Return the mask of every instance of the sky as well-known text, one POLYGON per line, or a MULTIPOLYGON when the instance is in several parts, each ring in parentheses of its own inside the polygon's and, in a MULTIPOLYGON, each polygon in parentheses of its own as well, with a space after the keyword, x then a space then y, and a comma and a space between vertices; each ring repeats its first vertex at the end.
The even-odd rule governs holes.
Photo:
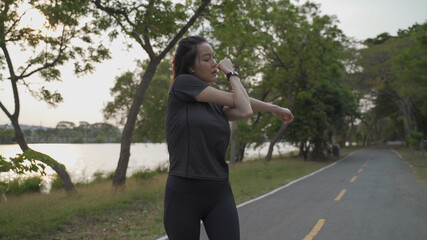
MULTIPOLYGON (((108 102, 113 100, 109 89, 113 87, 116 77, 127 71, 134 71, 136 67, 136 60, 147 58, 145 52, 137 46, 129 52, 123 43, 124 39, 120 39, 111 43, 105 42, 112 52, 112 59, 96 65, 94 73, 79 77, 73 75, 72 70, 66 67, 61 67, 62 82, 50 83, 48 89, 56 89, 62 94, 64 101, 54 108, 43 102, 39 102, 30 95, 27 89, 23 87, 19 88, 21 103, 20 124, 48 127, 55 127, 59 121, 70 121, 78 125, 81 120, 91 123, 104 122, 102 109, 108 102)), ((395 36, 398 30, 407 28, 415 23, 423 23, 427 21, 427 0, 313 0, 318 3, 323 14, 335 15, 339 21, 338 26, 347 36, 360 40, 368 38, 373 38, 385 31, 395 36)), ((12 113, 13 109, 13 97, 9 81, 2 81, 0 85, 0 100, 12 113)), ((0 124, 11 124, 5 114, 0 111, 0 124)), ((33 79, 31 87, 37 89, 42 86, 42 82, 33 79)), ((23 58, 26 54, 19 53, 23 58)), ((3 71, 4 76, 8 75, 3 71)))

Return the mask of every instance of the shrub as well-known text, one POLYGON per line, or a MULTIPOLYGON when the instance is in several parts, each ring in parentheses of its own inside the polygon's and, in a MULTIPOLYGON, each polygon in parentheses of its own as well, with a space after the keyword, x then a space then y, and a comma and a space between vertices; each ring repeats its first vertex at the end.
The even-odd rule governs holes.
POLYGON ((20 178, 16 178, 8 182, 8 185, 6 193, 9 194, 16 195, 20 195, 24 193, 35 192, 39 192, 41 188, 41 184, 42 180, 40 176, 32 176, 34 177, 29 177, 24 179, 20 178))
POLYGON ((51 189, 60 189, 64 186, 62 186, 62 181, 58 175, 54 175, 56 176, 54 177, 52 182, 51 189))
POLYGON ((95 172, 93 175, 93 182, 98 182, 104 180, 104 173, 102 172, 95 172))
POLYGON ((145 170, 140 170, 142 171, 135 172, 132 176, 133 178, 141 180, 144 179, 148 179, 154 177, 157 173, 155 171, 145 170))
POLYGON ((410 131, 412 132, 408 133, 407 138, 409 145, 413 147, 414 149, 418 149, 420 143, 423 138, 423 133, 421 132, 410 131))
POLYGON ((107 174, 106 177, 107 180, 113 180, 115 172, 111 172, 107 174))

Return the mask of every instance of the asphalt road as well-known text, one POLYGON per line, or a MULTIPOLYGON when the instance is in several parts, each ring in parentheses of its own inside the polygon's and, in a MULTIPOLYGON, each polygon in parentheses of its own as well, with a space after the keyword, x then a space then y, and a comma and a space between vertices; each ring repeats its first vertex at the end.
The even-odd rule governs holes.
MULTIPOLYGON (((240 222, 241 240, 308 240, 312 239, 321 240, 427 240, 427 183, 416 180, 413 171, 409 165, 401 160, 399 156, 388 147, 376 147, 359 150, 333 164, 318 171, 279 188, 258 198, 239 205, 238 209, 240 222)), ((200 239, 208 239, 203 228, 200 239)), ((164 236, 158 239, 168 239, 164 236)))
MULTIPOLYGON (((371 240, 423 240, 427 239, 427 183, 416 180, 411 167, 400 159, 389 147, 377 147, 360 150, 328 167, 312 175, 296 181, 254 201, 238 205, 241 235, 241 240, 299 240, 303 239, 330 240, 371 240)), ((202 229, 200 239, 208 239, 202 229)))

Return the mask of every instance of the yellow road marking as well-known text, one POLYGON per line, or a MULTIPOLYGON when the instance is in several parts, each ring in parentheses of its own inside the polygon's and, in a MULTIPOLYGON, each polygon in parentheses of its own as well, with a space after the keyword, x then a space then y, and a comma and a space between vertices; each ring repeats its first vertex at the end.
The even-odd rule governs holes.
POLYGON ((354 176, 350 181, 352 184, 357 178, 357 176, 354 176))
POLYGON ((358 173, 360 174, 363 170, 363 168, 359 169, 358 173))
POLYGON ((313 240, 315 236, 316 236, 323 226, 325 224, 326 220, 327 219, 319 219, 311 231, 303 240, 313 240))
POLYGON ((346 192, 348 190, 345 189, 341 190, 341 191, 335 199, 335 201, 340 201, 343 196, 346 192))

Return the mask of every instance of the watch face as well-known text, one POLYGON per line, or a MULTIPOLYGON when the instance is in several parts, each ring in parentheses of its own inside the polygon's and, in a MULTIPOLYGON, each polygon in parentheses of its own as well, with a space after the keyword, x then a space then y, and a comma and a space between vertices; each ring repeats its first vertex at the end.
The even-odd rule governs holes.
POLYGON ((228 80, 231 76, 239 76, 238 72, 233 70, 233 71, 230 72, 226 74, 228 80))

